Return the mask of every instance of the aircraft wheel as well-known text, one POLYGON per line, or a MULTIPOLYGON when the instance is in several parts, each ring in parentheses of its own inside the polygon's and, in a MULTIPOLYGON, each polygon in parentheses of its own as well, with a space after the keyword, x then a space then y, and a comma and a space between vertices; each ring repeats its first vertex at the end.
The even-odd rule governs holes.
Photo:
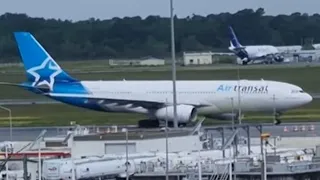
POLYGON ((274 121, 274 125, 279 125, 283 122, 279 119, 275 119, 274 121))
POLYGON ((281 114, 282 113, 278 112, 273 116, 275 116, 274 120, 275 118, 274 123, 276 125, 280 125, 282 121, 280 119, 281 114))

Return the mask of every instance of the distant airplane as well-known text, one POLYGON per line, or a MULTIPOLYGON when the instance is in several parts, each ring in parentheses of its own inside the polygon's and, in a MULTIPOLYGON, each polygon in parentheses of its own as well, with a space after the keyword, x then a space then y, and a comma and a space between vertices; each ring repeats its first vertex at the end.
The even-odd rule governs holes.
POLYGON ((267 45, 258 45, 242 46, 238 40, 238 39, 232 27, 230 25, 229 28, 231 41, 230 39, 230 45, 229 50, 233 52, 238 57, 239 57, 243 65, 247 65, 249 63, 265 63, 282 62, 285 60, 284 58, 275 46, 267 45))
MULTIPOLYGON (((73 78, 64 71, 60 67, 33 36, 27 32, 16 32, 14 34, 26 72, 27 81, 21 84, 7 83, 1 84, 12 85, 22 87, 35 93, 41 94, 61 102, 76 106, 98 111, 111 112, 138 113, 147 115, 150 119, 139 121, 139 127, 159 127, 160 122, 167 119, 171 126, 174 119, 173 106, 173 100, 172 81, 167 80, 137 81, 81 81, 73 78)), ((196 120, 198 115, 218 119, 223 119, 230 120, 237 117, 237 113, 232 113, 241 107, 242 112, 274 112, 274 107, 278 113, 277 116, 281 113, 289 109, 296 108, 312 101, 312 97, 298 86, 283 82, 257 80, 225 81, 221 80, 219 81, 177 81, 176 85, 177 89, 177 119, 180 125, 184 126, 188 123, 196 120), (237 100, 239 91, 241 95, 241 102, 239 105, 237 100)))

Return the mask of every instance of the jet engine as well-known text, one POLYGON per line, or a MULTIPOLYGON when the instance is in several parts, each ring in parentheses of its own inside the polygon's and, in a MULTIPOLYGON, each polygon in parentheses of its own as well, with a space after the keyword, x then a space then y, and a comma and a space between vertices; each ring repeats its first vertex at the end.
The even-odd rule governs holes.
MULTIPOLYGON (((186 123, 194 121, 197 119, 197 112, 195 107, 188 105, 177 105, 177 121, 180 123, 186 123)), ((155 111, 154 115, 156 119, 165 121, 167 119, 168 122, 173 122, 174 120, 174 106, 168 106, 159 109, 155 111)))
POLYGON ((275 55, 274 57, 274 61, 279 62, 283 62, 284 61, 284 57, 281 55, 275 55))
POLYGON ((242 65, 247 65, 251 60, 248 58, 243 58, 242 61, 242 65))

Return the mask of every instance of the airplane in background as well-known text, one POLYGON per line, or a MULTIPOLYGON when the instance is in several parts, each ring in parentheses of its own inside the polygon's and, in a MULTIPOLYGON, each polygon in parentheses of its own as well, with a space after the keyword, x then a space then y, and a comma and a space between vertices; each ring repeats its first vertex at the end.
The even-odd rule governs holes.
MULTIPOLYGON (((168 80, 136 81, 132 80, 120 81, 81 81, 73 78, 62 69, 47 52, 34 37, 33 35, 27 32, 15 32, 14 34, 26 73, 27 80, 20 84, 5 82, 1 84, 16 86, 24 88, 32 92, 43 95, 58 101, 71 105, 98 111, 109 112, 138 113, 147 115, 149 119, 139 121, 139 127, 159 127, 161 122, 168 121, 171 127, 174 121, 172 81, 168 80)), ((184 126, 196 120, 198 116, 202 116, 217 119, 231 120, 238 117, 236 112, 240 107, 242 112, 263 112, 272 113, 276 108, 277 118, 281 113, 290 109, 302 106, 312 101, 312 97, 301 88, 295 85, 283 82, 259 80, 242 80, 238 81, 228 80, 221 80, 217 81, 176 81, 177 95, 177 120, 180 126, 184 126), (241 104, 237 102, 238 92, 241 96, 241 104)))
POLYGON ((239 41, 232 27, 230 26, 229 25, 230 39, 231 37, 230 43, 229 50, 233 52, 240 60, 242 63, 242 65, 246 65, 249 63, 271 63, 276 62, 280 63, 285 61, 285 59, 278 50, 275 46, 267 45, 258 45, 242 46, 239 41))

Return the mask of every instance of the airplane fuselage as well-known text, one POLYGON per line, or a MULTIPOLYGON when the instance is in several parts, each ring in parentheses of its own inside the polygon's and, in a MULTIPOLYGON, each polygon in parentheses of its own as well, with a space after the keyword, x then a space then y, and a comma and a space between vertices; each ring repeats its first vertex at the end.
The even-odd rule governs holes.
MULTIPOLYGON (((291 84, 273 81, 266 81, 262 80, 258 81, 240 80, 242 81, 177 81, 177 104, 191 105, 197 108, 199 114, 206 115, 211 115, 231 112, 239 107, 238 98, 240 93, 240 106, 243 112, 254 112, 258 111, 267 112, 272 112, 275 108, 279 111, 283 111, 301 106, 311 101, 312 98, 299 87, 291 84)), ((123 100, 148 101, 163 103, 169 105, 173 103, 172 81, 80 81, 88 94, 86 99, 84 95, 76 96, 81 91, 76 89, 74 94, 71 87, 69 93, 49 93, 48 95, 53 98, 60 101, 77 106, 108 112, 133 112, 146 114, 150 113, 150 109, 139 107, 133 107, 124 102, 124 104, 105 101, 99 99, 119 99, 123 100), (97 101, 87 100, 89 99, 97 99, 97 101)), ((59 85, 56 81, 55 88, 59 89, 59 85)))
POLYGON ((247 51, 249 56, 249 59, 255 59, 264 58, 265 56, 278 54, 279 53, 276 47, 267 45, 259 45, 255 46, 247 46, 245 47, 245 51, 247 51))
POLYGON ((270 55, 275 55, 279 53, 277 49, 273 46, 265 45, 257 46, 244 46, 242 50, 231 47, 229 47, 230 50, 236 54, 239 58, 244 59, 256 60, 263 59, 270 55))

